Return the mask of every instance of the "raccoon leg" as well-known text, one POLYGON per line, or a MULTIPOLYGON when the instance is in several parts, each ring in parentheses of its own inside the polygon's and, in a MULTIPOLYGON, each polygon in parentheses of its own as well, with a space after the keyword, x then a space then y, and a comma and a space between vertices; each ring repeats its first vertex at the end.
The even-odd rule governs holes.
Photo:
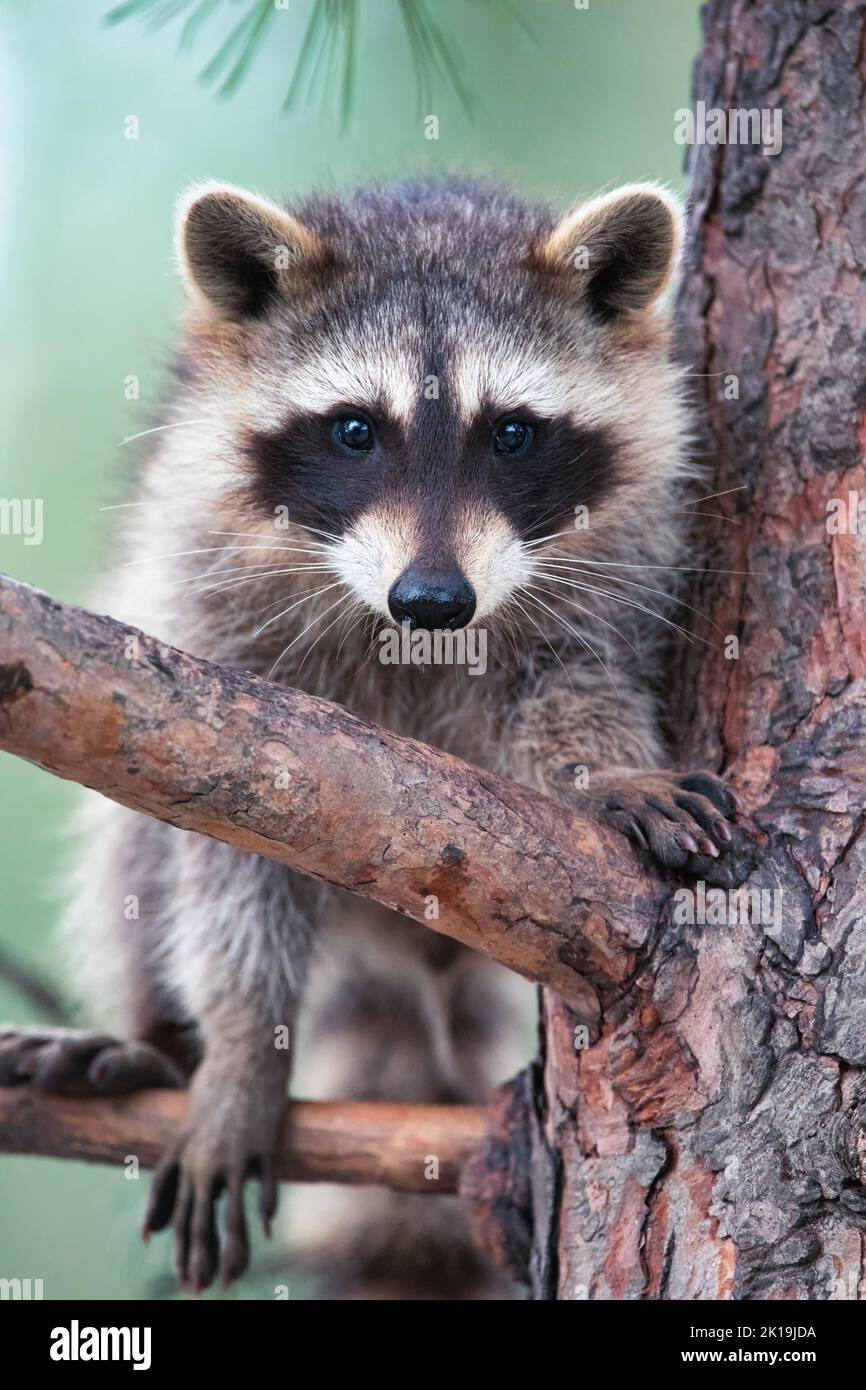
POLYGON ((88 1030, 44 1026, 8 1026, 0 1029, 0 1085, 30 1084, 41 1089, 79 1097, 123 1094, 145 1087, 183 1087, 196 1060, 191 1032, 159 981, 156 965, 166 901, 172 886, 172 851, 177 831, 96 797, 84 804, 80 817, 81 846, 62 926, 73 991, 84 1011, 99 1026, 88 1030))
POLYGON ((210 1285, 218 1268, 224 1285, 240 1275, 249 1261, 243 1194, 248 1177, 258 1178, 262 1221, 268 1231, 278 1198, 274 1163, 288 1089, 290 1039, 305 968, 315 887, 273 863, 197 836, 184 834, 175 905, 176 923, 166 967, 199 1029, 205 1053, 192 1081, 189 1108, 183 1131, 155 1174, 144 1229, 145 1236, 174 1222, 176 1265, 180 1281, 198 1291, 210 1285), (223 1241, 218 1234, 218 1198, 226 1192, 223 1241))
MULTIPOLYGON (((323 914, 300 1022, 296 1078, 302 1094, 318 1098, 411 1101, 445 1104, 482 1102, 532 1055, 535 999, 532 987, 450 940, 366 902, 334 892, 323 914)), ((511 1287, 483 1259, 470 1238, 459 1198, 436 1194, 435 1153, 430 1153, 428 1174, 432 1195, 396 1194, 381 1188, 316 1187, 293 1190, 287 1233, 295 1254, 320 1282, 321 1296, 339 1300, 457 1300, 512 1297, 511 1287)))

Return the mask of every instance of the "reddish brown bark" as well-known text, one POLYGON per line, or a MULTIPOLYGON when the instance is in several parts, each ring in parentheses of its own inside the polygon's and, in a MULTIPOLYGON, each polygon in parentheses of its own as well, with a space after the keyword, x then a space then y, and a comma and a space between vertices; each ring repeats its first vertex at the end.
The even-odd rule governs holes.
POLYGON ((785 149, 777 157, 743 144, 696 147, 692 153, 693 243, 681 304, 684 338, 707 426, 713 473, 703 493, 725 493, 706 507, 728 520, 702 519, 707 567, 751 572, 742 578, 705 574, 690 600, 739 641, 739 658, 728 661, 697 648, 673 656, 678 692, 672 707, 682 764, 729 771, 753 802, 765 843, 745 886, 782 891, 778 922, 678 926, 671 916, 650 937, 632 986, 604 1009, 600 1041, 575 1053, 569 1009, 548 992, 544 1001, 544 1067, 532 1079, 529 1126, 548 1179, 532 1188, 530 1273, 535 1297, 637 1299, 866 1298, 866 1075, 866 538, 827 533, 827 501, 856 489, 865 500, 866 160, 866 11, 861 3, 712 0, 704 13, 705 40, 693 96, 717 108, 782 108, 785 149), (739 398, 726 399, 727 375, 738 377, 739 398))
MULTIPOLYGON (((386 1103, 293 1101, 288 1104, 278 1164, 282 1181, 307 1182, 374 1183, 402 1191, 433 1194, 456 1192, 459 1173, 483 1137, 488 1112, 482 1107, 393 1104, 386 1103)), ((72 1099, 39 1093, 28 1087, 0 1090, 0 1151, 120 1164, 132 1154, 143 1169, 153 1169, 171 1147, 182 1124, 187 1104, 187 1094, 173 1091, 145 1091, 119 1099, 72 1099)))

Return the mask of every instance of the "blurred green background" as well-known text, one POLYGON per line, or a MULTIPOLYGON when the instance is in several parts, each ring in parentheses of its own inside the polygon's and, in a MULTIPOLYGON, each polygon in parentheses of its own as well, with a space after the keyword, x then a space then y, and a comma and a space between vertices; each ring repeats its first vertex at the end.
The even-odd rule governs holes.
MULTIPOLYGON (((153 29, 134 16, 107 26, 108 0, 0 0, 0 321, 3 337, 0 497, 44 498, 44 540, 40 546, 0 534, 0 569, 67 599, 84 601, 106 553, 111 514, 99 510, 120 498, 135 450, 119 442, 153 424, 181 301, 172 255, 173 206, 179 192, 194 180, 216 176, 275 196, 416 171, 460 168, 488 172, 560 203, 622 181, 654 177, 682 187, 681 148, 673 141, 673 112, 689 101, 691 67, 699 41, 698 0, 591 0, 586 11, 565 0, 428 0, 473 106, 468 114, 452 79, 430 75, 430 92, 420 92, 398 0, 358 0, 349 120, 343 118, 342 48, 288 114, 281 111, 315 0, 278 0, 261 44, 233 94, 224 98, 200 75, 254 0, 158 0, 176 19, 153 29), (190 41, 178 47, 185 20, 194 9, 201 19, 190 41), (439 140, 425 139, 425 115, 439 118, 439 140), (139 378, 139 400, 125 399, 125 381, 139 378)), ((49 1160, 0 1157, 0 1278, 42 1278, 45 1298, 144 1298, 172 1295, 169 1242, 156 1238, 145 1251, 136 1237, 147 1187, 115 1170, 49 1160)), ((62 891, 63 829, 77 790, 0 753, 0 941, 62 989, 62 967, 50 935, 62 891)), ((17 988, 0 978, 0 1020, 34 1021, 39 1013, 17 988)), ((281 1264, 272 1250, 259 1252, 270 1264, 230 1297, 271 1297, 281 1264)))

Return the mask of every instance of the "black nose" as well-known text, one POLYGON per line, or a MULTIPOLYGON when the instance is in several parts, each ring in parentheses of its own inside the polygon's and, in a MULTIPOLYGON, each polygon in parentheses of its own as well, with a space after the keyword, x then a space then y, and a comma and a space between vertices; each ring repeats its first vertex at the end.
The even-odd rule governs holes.
POLYGON ((413 629, 440 630, 461 628, 470 621, 475 611, 476 597, 473 588, 461 572, 435 573, 410 567, 395 581, 388 595, 389 610, 397 622, 409 621, 413 629))

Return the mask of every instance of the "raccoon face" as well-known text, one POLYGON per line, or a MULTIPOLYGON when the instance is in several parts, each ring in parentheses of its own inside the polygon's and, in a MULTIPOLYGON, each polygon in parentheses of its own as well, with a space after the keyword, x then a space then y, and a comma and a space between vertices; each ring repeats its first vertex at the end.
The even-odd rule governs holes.
POLYGON ((328 562, 344 585, 378 615, 426 629, 461 627, 493 613, 520 592, 547 544, 575 545, 575 513, 585 508, 598 535, 638 517, 651 491, 679 465, 683 422, 665 344, 665 314, 658 303, 676 268, 681 214, 672 197, 653 186, 632 185, 578 207, 560 220, 482 184, 448 181, 358 194, 347 200, 312 200, 292 212, 223 184, 196 190, 183 202, 179 225, 180 256, 192 294, 196 372, 217 379, 232 433, 232 489, 262 529, 281 513, 327 546, 328 562))

